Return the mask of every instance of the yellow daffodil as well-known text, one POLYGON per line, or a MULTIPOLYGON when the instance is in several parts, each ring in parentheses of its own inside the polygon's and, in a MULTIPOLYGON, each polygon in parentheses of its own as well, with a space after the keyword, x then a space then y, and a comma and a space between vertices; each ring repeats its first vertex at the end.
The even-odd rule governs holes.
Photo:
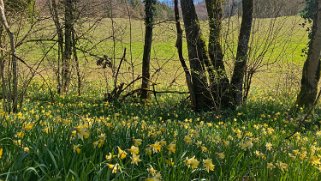
POLYGON ((139 165, 138 164, 140 161, 141 163, 140 155, 132 154, 131 160, 131 164, 139 165))
POLYGON ((175 166, 173 165, 175 164, 172 158, 166 160, 164 161, 168 164, 167 165, 171 166, 175 166))
POLYGON ((122 150, 120 147, 116 147, 118 148, 118 158, 123 159, 125 159, 127 155, 126 151, 122 150))
POLYGON ((271 170, 275 168, 276 166, 272 163, 267 163, 267 168, 271 170))
POLYGON ((310 163, 315 166, 320 165, 321 165, 320 158, 316 156, 312 156, 310 159, 310 163))
POLYGON ((76 130, 76 132, 78 136, 78 138, 82 140, 85 139, 89 138, 90 134, 88 129, 87 127, 83 125, 80 125, 75 128, 76 130))
POLYGON ((152 149, 153 153, 157 153, 161 151, 162 146, 160 142, 156 141, 155 143, 150 145, 150 146, 152 149))
POLYGON ((212 161, 212 159, 205 159, 204 161, 203 159, 203 163, 205 170, 209 173, 210 171, 214 171, 215 167, 215 166, 212 161))
POLYGON ((253 144, 251 140, 248 140, 240 144, 240 148, 243 150, 247 150, 252 148, 253 146, 253 144))
POLYGON ((148 173, 153 176, 155 176, 157 172, 157 170, 153 168, 154 167, 150 165, 149 169, 148 167, 147 169, 148 173))
POLYGON ((112 160, 114 156, 113 157, 112 153, 109 153, 109 154, 105 156, 105 157, 107 161, 111 161, 112 160))
POLYGON ((170 143, 167 147, 167 148, 170 154, 171 153, 175 153, 176 151, 176 144, 174 143, 170 143))
POLYGON ((162 179, 161 175, 158 171, 157 175, 156 173, 154 177, 151 177, 144 180, 146 181, 161 181, 162 179))
POLYGON ((288 169, 288 164, 284 163, 280 161, 281 162, 279 162, 276 164, 279 169, 283 172, 287 171, 288 169))
POLYGON ((23 149, 25 153, 29 153, 30 151, 31 150, 27 147, 24 147, 23 149))
POLYGON ((114 174, 118 173, 121 169, 119 164, 118 163, 114 164, 111 164, 107 163, 107 167, 111 170, 112 170, 113 175, 114 174))
POLYGON ((265 144, 265 146, 268 151, 271 151, 272 149, 272 144, 268 142, 268 143, 265 144))
POLYGON ((134 146, 138 147, 139 146, 142 144, 142 139, 133 139, 133 142, 134 146))
POLYGON ((98 148, 96 147, 100 148, 105 144, 106 136, 106 135, 102 133, 99 137, 99 140, 98 140, 94 142, 93 141, 94 148, 98 148))
POLYGON ((204 153, 208 152, 208 148, 206 146, 202 145, 201 147, 201 151, 204 153))
POLYGON ((47 134, 49 133, 49 127, 46 127, 42 129, 43 132, 47 134))
POLYGON ((24 132, 17 132, 16 135, 17 138, 23 138, 25 134, 24 132))
POLYGON ((189 169, 190 168, 194 169, 198 168, 199 162, 195 157, 194 155, 192 158, 187 158, 189 157, 186 158, 185 163, 189 169))
POLYGON ((187 144, 191 144, 192 142, 192 138, 189 136, 185 136, 184 138, 184 142, 187 144))
POLYGON ((138 155, 139 153, 139 148, 135 146, 131 146, 131 148, 127 150, 133 155, 133 154, 138 155))
POLYGON ((164 140, 161 140, 160 143, 161 146, 164 146, 168 143, 164 140))
POLYGON ((218 158, 223 160, 225 157, 225 156, 224 152, 219 152, 215 154, 219 157, 218 158))
POLYGON ((24 124, 23 129, 27 131, 29 131, 34 127, 34 123, 26 123, 28 124, 24 124))
POLYGON ((3 148, 0 147, 0 160, 2 158, 3 154, 3 148))
POLYGON ((81 150, 80 146, 81 148, 81 145, 79 144, 77 145, 73 145, 73 151, 78 154, 80 154, 81 150))

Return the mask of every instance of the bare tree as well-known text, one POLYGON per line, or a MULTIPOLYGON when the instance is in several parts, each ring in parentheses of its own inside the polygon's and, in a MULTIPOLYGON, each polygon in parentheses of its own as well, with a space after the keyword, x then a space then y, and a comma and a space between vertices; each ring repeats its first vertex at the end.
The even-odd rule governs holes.
POLYGON ((246 67, 248 56, 249 43, 250 39, 252 25, 253 15, 253 0, 244 0, 242 1, 243 5, 243 9, 242 22, 240 30, 239 40, 238 43, 238 47, 235 65, 231 82, 231 90, 233 105, 238 106, 242 104, 243 100, 243 88, 244 76, 246 71, 246 67))
POLYGON ((11 69, 12 79, 10 75, 9 79, 10 80, 6 83, 3 76, 4 72, 4 66, 2 65, 2 76, 3 82, 2 80, 3 86, 3 91, 5 110, 8 112, 12 112, 10 111, 17 112, 18 110, 18 64, 16 56, 15 42, 15 38, 13 32, 11 32, 10 26, 9 26, 5 12, 5 5, 3 1, 4 0, 0 0, 0 6, 1 26, 4 27, 4 28, 7 33, 10 40, 11 56, 11 61, 9 64, 11 65, 11 69))
POLYGON ((183 55, 183 31, 181 27, 180 19, 179 10, 178 0, 174 0, 174 8, 176 25, 177 37, 176 46, 178 53, 180 62, 183 68, 185 74, 187 86, 190 93, 192 105, 192 106, 195 110, 196 104, 196 99, 195 94, 193 88, 192 80, 190 72, 183 55))
POLYGON ((206 0, 206 6, 209 18, 209 26, 210 32, 208 53, 205 49, 205 42, 202 37, 202 33, 200 27, 194 4, 192 0, 182 0, 181 3, 188 47, 193 87, 196 100, 196 110, 202 110, 210 108, 220 109, 229 107, 234 108, 242 103, 243 91, 243 81, 246 69, 248 47, 251 31, 253 15, 253 0, 243 0, 243 13, 242 24, 239 39, 238 51, 235 63, 234 75, 230 84, 226 72, 224 62, 223 60, 224 56, 220 42, 220 38, 222 26, 222 1, 218 0, 206 0), (210 61, 209 61, 208 55, 209 53, 210 61))

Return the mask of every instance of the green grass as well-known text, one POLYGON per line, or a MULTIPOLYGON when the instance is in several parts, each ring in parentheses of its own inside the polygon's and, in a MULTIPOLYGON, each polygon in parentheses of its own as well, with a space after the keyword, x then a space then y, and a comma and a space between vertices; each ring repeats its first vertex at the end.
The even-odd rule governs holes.
POLYGON ((287 112, 293 103, 266 95, 258 99, 252 98, 246 107, 234 112, 228 112, 220 114, 212 113, 193 113, 185 102, 179 102, 184 98, 171 95, 159 97, 159 105, 154 100, 147 106, 132 102, 124 103, 104 103, 90 96, 79 97, 75 96, 59 97, 53 102, 49 99, 49 95, 40 92, 32 95, 27 101, 21 112, 15 115, 7 115, 1 112, 0 133, 0 146, 3 150, 3 154, 0 160, 0 179, 18 180, 142 180, 156 176, 146 170, 151 167, 157 170, 156 177, 161 176, 163 180, 191 180, 195 179, 218 180, 240 180, 244 179, 273 180, 320 180, 320 166, 321 140, 320 131, 316 133, 317 127, 303 133, 298 133, 290 139, 284 139, 291 134, 295 127, 295 122, 287 119, 287 112), (134 145, 138 147, 141 161, 137 164, 132 164, 132 155, 128 149, 134 145), (216 168, 207 172, 203 164, 204 159, 211 159, 216 168), (195 157, 200 163, 194 168, 189 168, 186 160, 195 157), (126 158, 120 160, 118 147, 127 152, 126 158), (175 144, 177 150, 173 153, 168 150, 168 144, 175 144), (108 164, 119 164, 120 169, 113 172, 113 167, 109 168, 108 164), (153 150, 153 144, 160 144, 161 150, 153 150), (142 139, 141 145, 135 144, 135 139, 142 139), (110 160, 106 160, 106 155, 116 155, 110 160))
MULTIPOLYGON (((264 79, 269 76, 271 68, 284 67, 283 65, 294 64, 302 67, 305 57, 302 53, 302 49, 306 48, 307 44, 307 32, 300 25, 304 20, 299 17, 281 17, 274 19, 255 19, 253 26, 253 32, 251 38, 249 63, 254 65, 254 62, 262 61, 263 66, 258 69, 259 74, 255 77, 255 81, 259 84, 260 79, 264 79), (263 57, 261 52, 265 52, 263 57)), ((156 76, 152 80, 159 84, 169 85, 173 78, 172 72, 176 72, 178 69, 178 74, 182 74, 183 71, 178 60, 177 52, 175 47, 176 37, 175 22, 158 23, 155 25, 153 47, 151 57, 152 73, 158 69, 162 68, 158 75, 162 76, 162 82, 156 80, 156 76), (168 62, 165 67, 160 67, 164 62, 168 62)), ((132 54, 130 54, 130 25, 128 20, 124 19, 115 19, 115 39, 116 37, 115 61, 116 67, 119 63, 119 60, 122 56, 124 48, 127 48, 127 60, 122 66, 122 72, 129 71, 131 58, 135 66, 135 75, 138 76, 141 70, 141 65, 144 43, 144 22, 140 20, 132 20, 132 54)), ((98 22, 95 27, 88 31, 93 24, 94 20, 88 19, 83 21, 77 25, 78 35, 82 35, 86 31, 84 38, 83 35, 78 46, 84 49, 88 49, 92 47, 99 41, 105 39, 91 50, 91 53, 99 55, 107 55, 114 58, 111 19, 104 19, 98 22)), ((241 20, 236 17, 229 19, 225 19, 223 24, 222 39, 223 50, 225 55, 224 57, 229 73, 233 68, 233 62, 235 59, 240 23, 241 20)), ((18 55, 24 59, 30 64, 37 63, 49 47, 52 46, 52 42, 45 42, 44 44, 38 43, 28 43, 18 48, 18 55)), ((84 54, 79 51, 79 57, 84 78, 90 82, 103 78, 102 71, 98 70, 96 64, 96 58, 90 56, 86 53, 84 54)), ((54 31, 52 22, 45 21, 40 23, 37 27, 46 29, 34 34, 31 39, 43 37, 52 37, 54 31)), ((56 60, 56 51, 51 51, 48 57, 42 64, 43 68, 50 78, 52 78, 52 65, 56 60)), ((208 41, 208 25, 206 21, 202 21, 201 26, 206 41, 208 41)), ((186 43, 184 38, 184 57, 188 59, 186 43)), ((184 77, 180 75, 178 83, 185 84, 184 77)), ((294 71, 300 74, 299 70, 294 71)), ((273 81, 272 77, 268 82, 273 81)), ((22 32, 19 36, 23 36, 22 32)))
MULTIPOLYGON (((80 54, 81 67, 84 78, 83 96, 75 96, 74 85, 70 94, 63 96, 54 95, 52 100, 49 89, 55 90, 55 80, 52 66, 56 57, 55 52, 51 52, 41 67, 41 74, 46 78, 48 85, 37 76, 29 88, 25 103, 18 114, 0 113, 0 180, 149 180, 208 180, 321 180, 321 131, 316 125, 301 133, 297 133, 289 139, 285 139, 295 131, 297 123, 290 115, 289 111, 293 107, 300 73, 305 58, 300 51, 307 45, 307 33, 298 25, 302 20, 297 17, 285 17, 276 19, 259 19, 255 21, 251 43, 251 61, 260 59, 259 54, 264 50, 263 45, 267 42, 272 43, 262 61, 265 65, 260 70, 253 81, 250 97, 246 105, 235 111, 196 113, 191 110, 185 96, 172 94, 160 95, 144 105, 138 103, 134 98, 125 102, 105 102, 101 101, 106 90, 105 85, 104 72, 110 77, 110 71, 98 69, 93 58, 80 54), (267 30, 273 23, 272 33, 275 38, 271 41, 267 30), (134 156, 129 149, 135 145, 140 150, 134 156), (136 165, 132 160, 138 156, 140 160, 136 165), (123 149, 127 154, 120 158, 123 149), (137 144, 137 139, 141 139, 141 144, 137 144), (204 160, 207 160, 208 166, 204 165, 204 160)), ((158 90, 169 89, 186 90, 184 78, 176 55, 175 42, 175 28, 173 22, 156 25, 152 56, 152 70, 154 71, 164 64, 163 69, 153 79, 158 90), (168 87, 174 77, 178 77, 175 86, 168 87)), ((239 20, 233 17, 230 22, 225 19, 222 39, 227 67, 230 73, 236 49, 239 20), (227 30, 228 22, 232 28, 227 30)), ((132 44, 135 73, 139 74, 143 48, 144 21, 133 20, 133 40, 132 44)), ((90 47, 96 42, 111 35, 110 20, 103 19, 93 31, 87 34, 88 39, 82 40, 81 47, 90 47)), ((116 19, 117 33, 116 57, 120 58, 125 47, 129 50, 129 25, 127 20, 116 19)), ((42 56, 44 51, 41 44, 29 43, 19 47, 18 54, 32 64, 36 63, 42 56)), ((109 38, 94 49, 92 53, 113 55, 113 42, 109 38)), ((313 119, 308 121, 320 120, 321 109, 315 111, 313 119)), ((207 23, 202 21, 204 37, 208 36, 207 23)), ((129 81, 129 72, 120 77, 121 81, 129 81)), ((27 75, 28 71, 22 67, 20 77, 27 75)), ((48 36, 52 30, 43 31, 43 36, 48 36)), ((84 32, 89 26, 88 21, 82 27, 84 32)), ((129 68, 129 63, 125 63, 122 72, 129 68)), ((186 43, 184 44, 184 54, 187 59, 186 43)), ((45 27, 50 23, 40 24, 45 27)), ((47 43, 46 48, 52 44, 47 43)))

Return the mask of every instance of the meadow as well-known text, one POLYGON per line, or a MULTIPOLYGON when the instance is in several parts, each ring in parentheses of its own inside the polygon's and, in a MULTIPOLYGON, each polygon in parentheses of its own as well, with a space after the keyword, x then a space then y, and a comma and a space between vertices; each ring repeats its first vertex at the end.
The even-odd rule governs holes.
MULTIPOLYGON (((41 67, 41 74, 47 78, 48 84, 43 83, 38 75, 29 87, 25 102, 19 113, 15 114, 0 113, 0 180, 166 180, 170 181, 205 180, 321 180, 321 131, 315 122, 320 123, 320 108, 316 109, 312 119, 307 120, 311 126, 297 133, 297 118, 291 116, 300 79, 300 73, 305 57, 301 54, 307 43, 307 33, 299 24, 303 22, 299 17, 285 17, 276 19, 257 19, 252 38, 251 61, 263 60, 254 79, 249 99, 245 105, 234 111, 195 113, 189 106, 187 95, 167 94, 158 95, 144 105, 139 103, 135 98, 122 102, 118 101, 110 102, 102 101, 110 76, 108 70, 102 70, 97 67, 94 58, 81 55, 81 66, 84 82, 83 95, 77 96, 74 90, 65 96, 51 95, 50 91, 55 89, 54 76, 50 61, 44 63, 41 67), (273 34, 273 44, 265 48, 271 34, 273 34), (263 51, 268 51, 261 57, 263 51)), ((157 85, 157 90, 167 90, 186 91, 183 74, 178 61, 175 48, 175 31, 173 23, 168 22, 156 25, 152 57, 152 69, 156 76, 153 80, 157 85)), ((126 33, 119 33, 116 45, 109 39, 95 48, 93 53, 112 55, 116 50, 116 57, 121 57, 123 48, 132 44, 132 55, 127 57, 129 63, 131 56, 135 66, 135 76, 139 74, 143 47, 143 21, 134 20, 132 26, 132 42, 129 41, 127 20, 116 19, 117 30, 122 30, 126 33)), ((228 25, 222 38, 227 66, 233 59, 238 31, 236 31, 239 19, 223 22, 228 25)), ((94 41, 110 37, 110 20, 104 19, 79 47, 92 47, 94 41)), ((18 52, 33 64, 43 53, 37 44, 28 44, 18 52)), ((121 81, 128 82, 130 73, 126 73, 131 64, 125 63, 121 81)), ((202 22, 205 37, 207 37, 206 22, 202 22)), ((82 26, 85 30, 89 24, 84 23, 82 26)), ((54 52, 48 59, 54 59, 54 52)), ((185 57, 187 57, 185 44, 185 57)))

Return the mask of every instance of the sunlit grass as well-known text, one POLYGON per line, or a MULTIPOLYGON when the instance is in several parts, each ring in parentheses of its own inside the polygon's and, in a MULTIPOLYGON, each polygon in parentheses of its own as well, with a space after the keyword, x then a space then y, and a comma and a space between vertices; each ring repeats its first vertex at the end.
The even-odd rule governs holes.
MULTIPOLYGON (((321 180, 321 133, 318 127, 313 127, 302 133, 297 133, 289 139, 285 139, 295 130, 296 122, 288 115, 295 102, 296 87, 304 58, 301 51, 307 44, 306 32, 298 24, 302 21, 297 17, 284 17, 276 20, 266 19, 256 20, 255 34, 252 38, 252 48, 265 42, 266 30, 272 22, 280 30, 277 34, 275 45, 268 52, 263 62, 279 62, 262 68, 255 78, 249 99, 245 106, 235 111, 200 113, 192 112, 185 95, 178 96, 174 94, 158 95, 145 105, 138 103, 134 98, 125 102, 101 102, 106 91, 104 73, 108 71, 107 83, 112 84, 109 70, 101 70, 95 64, 95 58, 80 55, 81 68, 84 78, 83 95, 79 97, 74 95, 75 91, 72 85, 71 93, 65 96, 51 95, 49 89, 55 92, 55 82, 53 67, 57 55, 51 52, 39 71, 48 82, 37 76, 31 85, 20 113, 10 115, 0 112, 0 180, 170 180, 310 180, 321 180)), ((186 91, 184 77, 177 58, 175 46, 175 25, 169 22, 156 25, 152 56, 152 72, 163 67, 153 79, 157 90, 173 89, 179 91, 186 91), (171 83, 176 86, 167 87, 171 83), (178 79, 173 83, 174 78, 178 79)), ((132 55, 135 66, 135 77, 139 74, 143 48, 144 23, 139 20, 133 20, 132 55)), ((227 41, 222 40, 227 66, 234 60, 238 32, 237 27, 239 20, 234 17, 231 21, 234 29, 227 31, 225 26, 222 37, 227 36, 227 41)), ((125 47, 129 50, 129 28, 128 20, 116 19, 117 31, 116 58, 120 58, 125 47)), ((104 19, 94 31, 87 35, 90 39, 83 42, 79 46, 88 48, 98 41, 111 35, 110 20, 104 19)), ((42 44, 29 43, 20 48, 17 54, 32 64, 36 63, 42 56, 45 51, 42 44)), ((113 52, 113 42, 109 39, 95 48, 92 53, 111 56, 113 52)), ((130 67, 130 54, 121 69, 126 72, 130 67)), ((208 37, 207 23, 202 21, 201 25, 205 37, 208 37)), ((125 73, 121 81, 130 79, 130 73, 125 73)), ((316 110, 313 117, 318 121, 320 110, 316 110)), ((184 44, 184 55, 187 59, 186 43, 184 44)), ((85 23, 82 28, 86 29, 89 25, 85 23)), ((224 24, 229 22, 225 19, 224 24)), ((258 52, 263 50, 258 48, 258 52)))
POLYGON ((7 115, 1 112, 0 133, 0 145, 2 152, 0 159, 0 178, 12 180, 61 180, 143 180, 147 179, 170 180, 190 180, 195 179, 218 180, 240 180, 244 179, 275 180, 320 180, 321 132, 314 128, 304 133, 298 133, 289 139, 284 139, 294 131, 295 121, 287 119, 287 112, 293 103, 289 97, 286 101, 262 92, 261 96, 252 96, 247 106, 237 111, 218 114, 214 113, 193 113, 185 102, 180 102, 183 97, 171 95, 158 97, 158 103, 153 101, 147 106, 132 102, 124 103, 111 103, 99 101, 99 96, 95 98, 92 94, 81 97, 74 96, 58 97, 52 102, 49 95, 44 92, 32 93, 20 113, 13 115, 7 115))

